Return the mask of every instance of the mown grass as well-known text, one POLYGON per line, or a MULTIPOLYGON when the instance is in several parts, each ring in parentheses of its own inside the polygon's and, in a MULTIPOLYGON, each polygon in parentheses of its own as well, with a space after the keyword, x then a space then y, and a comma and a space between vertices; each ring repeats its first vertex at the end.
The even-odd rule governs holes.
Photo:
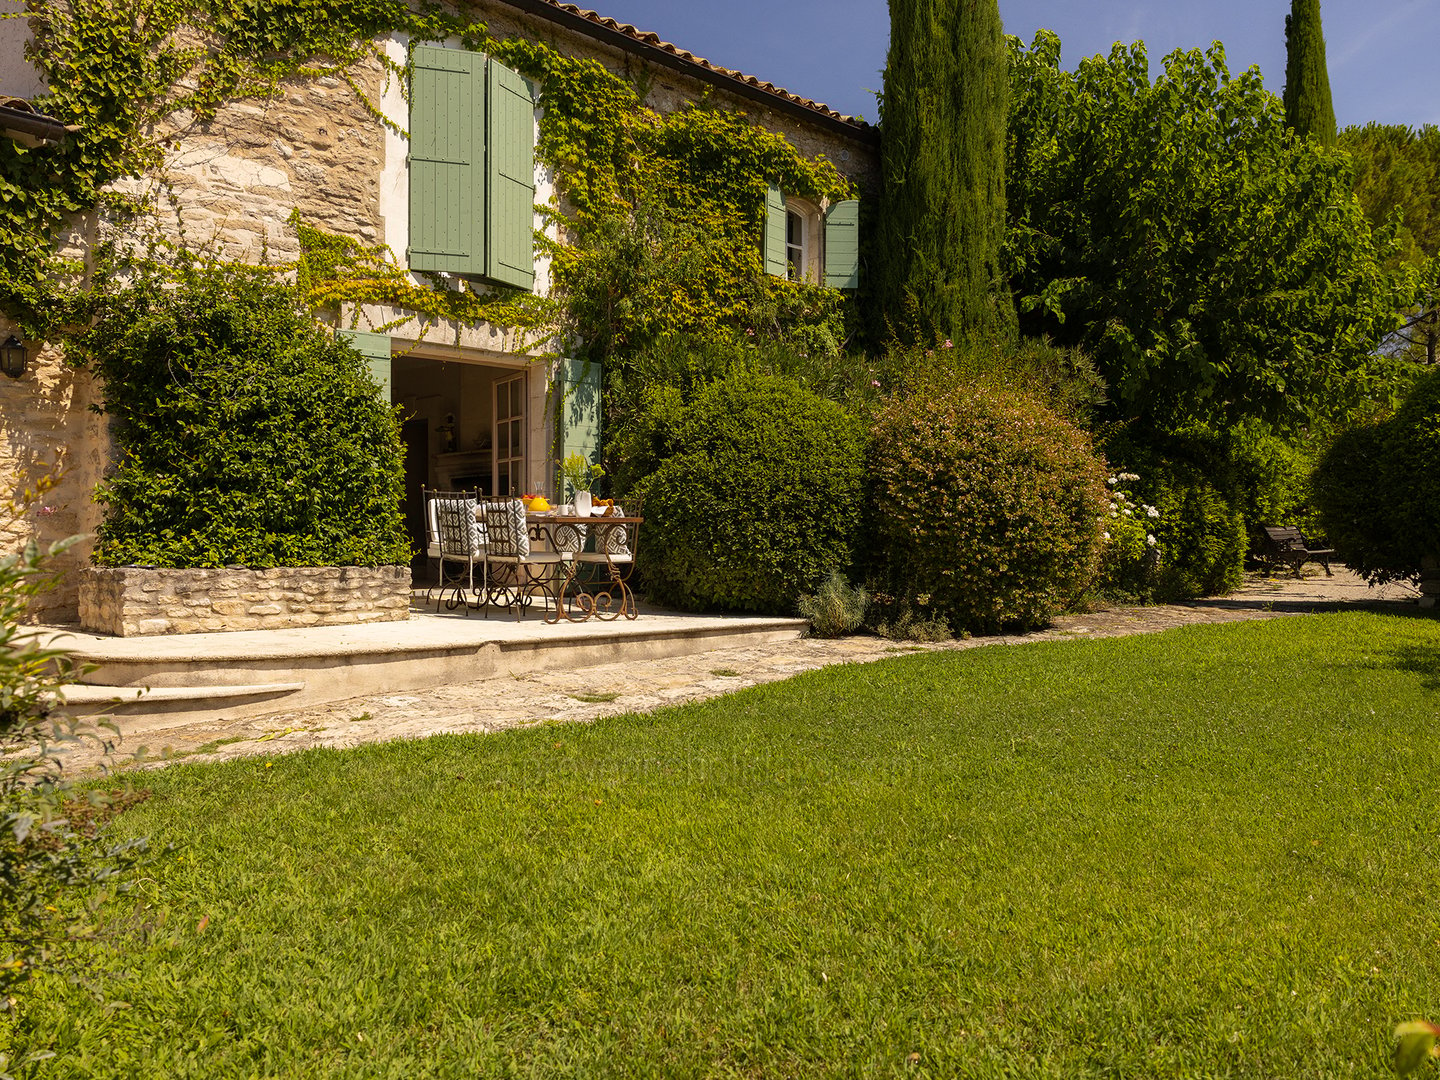
POLYGON ((17 1051, 54 1050, 44 1075, 207 1077, 745 1076, 1314 1077, 1377 1075, 1397 1019, 1440 1012, 1435 723, 1440 696, 1440 625, 1427 620, 1345 615, 1185 629, 1157 636, 920 655, 814 673, 698 705, 571 726, 170 769, 153 776, 154 799, 123 822, 180 846, 123 938, 109 1005, 49 983, 15 1038, 17 1051))

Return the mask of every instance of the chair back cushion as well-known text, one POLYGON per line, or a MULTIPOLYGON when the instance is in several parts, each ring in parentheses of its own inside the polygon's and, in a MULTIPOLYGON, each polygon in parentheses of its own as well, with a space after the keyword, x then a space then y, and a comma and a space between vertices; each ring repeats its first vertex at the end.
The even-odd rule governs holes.
POLYGON ((439 544, 442 556, 477 557, 483 553, 486 543, 485 526, 477 520, 475 499, 462 497, 442 497, 431 500, 435 509, 439 538, 439 544))
POLYGON ((487 502, 485 511, 489 554, 504 558, 523 558, 530 554, 529 534, 524 503, 518 499, 502 499, 487 502))

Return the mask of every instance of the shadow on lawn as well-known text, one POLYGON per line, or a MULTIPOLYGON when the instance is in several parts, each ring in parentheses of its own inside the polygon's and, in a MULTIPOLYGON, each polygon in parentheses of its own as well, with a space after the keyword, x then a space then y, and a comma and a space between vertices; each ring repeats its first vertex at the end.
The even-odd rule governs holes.
POLYGON ((1290 614, 1330 613, 1349 611, 1364 611, 1404 617, 1435 618, 1434 612, 1420 610, 1413 598, 1390 600, 1333 600, 1329 601, 1215 597, 1181 602, 1183 606, 1229 610, 1269 611, 1290 614))
POLYGON ((1422 686, 1427 689, 1440 690, 1440 647, 1405 645, 1394 651, 1392 665, 1396 670, 1422 675, 1422 686))

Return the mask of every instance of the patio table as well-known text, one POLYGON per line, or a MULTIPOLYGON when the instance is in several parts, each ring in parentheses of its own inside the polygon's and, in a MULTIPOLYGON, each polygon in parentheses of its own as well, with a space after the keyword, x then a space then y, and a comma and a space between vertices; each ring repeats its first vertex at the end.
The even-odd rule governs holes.
MULTIPOLYGON (((645 519, 637 515, 582 516, 551 511, 526 511, 526 524, 532 550, 547 554, 562 553, 562 557, 549 565, 548 582, 535 579, 527 586, 521 581, 498 585, 497 591, 515 590, 517 602, 528 608, 531 587, 540 586, 541 593, 554 603, 553 611, 546 609, 545 621, 554 624, 562 620, 579 623, 593 618, 611 622, 623 616, 630 621, 638 617, 637 603, 628 583, 638 551, 639 527, 645 519), (587 579, 580 572, 582 566, 595 567, 596 573, 587 579), (593 550, 586 550, 588 538, 593 538, 593 550)), ((483 514, 483 504, 475 506, 477 519, 483 514)), ((497 575, 492 569, 486 577, 494 581, 497 575)), ((489 604, 489 588, 482 602, 489 604)))
POLYGON ((546 622, 557 623, 563 618, 572 623, 593 619, 612 621, 622 617, 632 621, 639 616, 634 595, 628 583, 638 552, 639 527, 645 519, 639 516, 579 516, 540 511, 527 513, 527 522, 532 542, 572 556, 557 564, 554 611, 546 611, 546 622), (580 567, 589 565, 601 570, 600 576, 588 581, 581 578, 580 567), (587 529, 593 538, 594 552, 583 551, 587 529))

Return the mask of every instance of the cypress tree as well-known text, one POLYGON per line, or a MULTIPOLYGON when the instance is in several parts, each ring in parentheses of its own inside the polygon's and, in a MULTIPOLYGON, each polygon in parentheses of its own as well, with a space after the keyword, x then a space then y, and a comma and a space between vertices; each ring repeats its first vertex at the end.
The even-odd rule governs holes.
POLYGON ((1287 60, 1285 89, 1283 99, 1287 125, 1299 135, 1316 137, 1323 145, 1335 145, 1337 130, 1328 74, 1319 0, 1292 0, 1292 10, 1286 21, 1287 60))
POLYGON ((940 339, 973 340, 1008 334, 1014 326, 1013 304, 1000 276, 999 253, 1005 225, 1004 167, 1009 84, 1009 59, 997 0, 890 0, 891 35, 882 102, 882 193, 878 226, 877 297, 890 328, 906 340, 927 342, 940 339))

